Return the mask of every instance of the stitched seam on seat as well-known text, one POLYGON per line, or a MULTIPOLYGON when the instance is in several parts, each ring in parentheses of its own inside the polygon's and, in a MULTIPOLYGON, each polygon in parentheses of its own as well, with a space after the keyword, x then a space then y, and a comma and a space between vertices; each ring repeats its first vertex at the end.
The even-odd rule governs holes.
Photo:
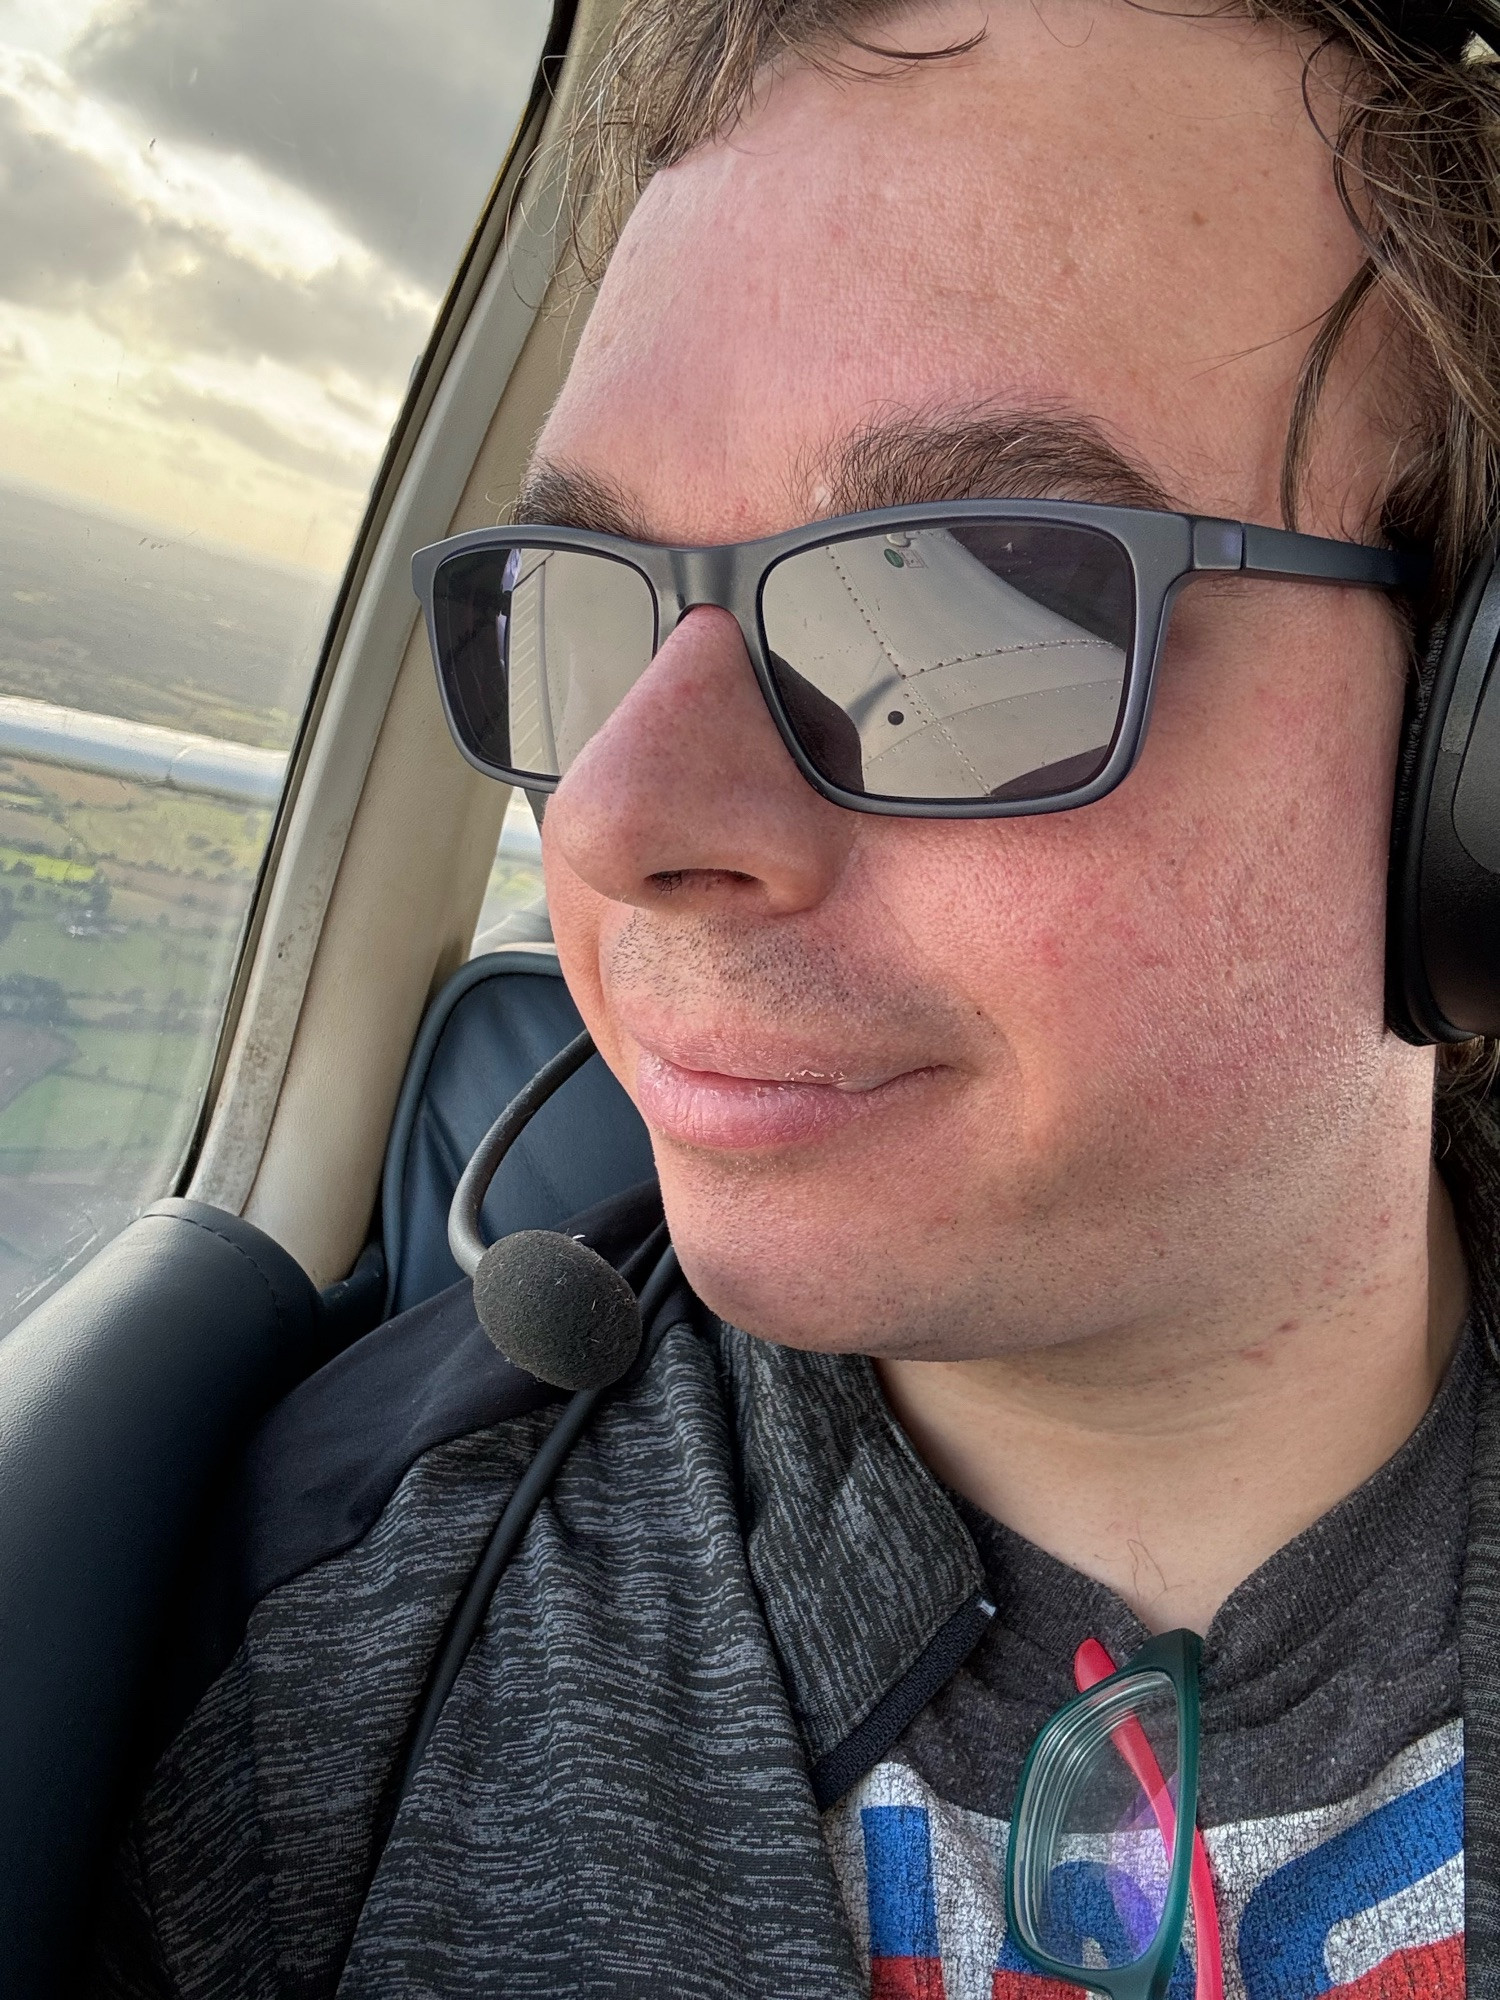
POLYGON ((246 1248, 218 1229, 194 1216, 179 1214, 170 1219, 190 1224, 232 1249, 255 1273, 265 1290, 278 1328, 285 1330, 288 1324, 284 1309, 268 1276, 246 1248))

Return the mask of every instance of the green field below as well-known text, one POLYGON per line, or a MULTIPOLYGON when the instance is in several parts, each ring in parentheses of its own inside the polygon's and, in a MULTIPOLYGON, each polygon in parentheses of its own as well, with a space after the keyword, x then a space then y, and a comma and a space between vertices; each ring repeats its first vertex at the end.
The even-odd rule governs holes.
MULTIPOLYGON (((0 1332, 24 1300, 174 1182, 186 1155, 215 1052, 238 950, 273 819, 267 808, 15 756, 0 758, 0 1332)), ((335 593, 336 580, 143 534, 140 525, 0 483, 0 693, 283 752, 292 745, 335 593)))
MULTIPOLYGON (((0 760, 0 1323, 34 1283, 173 1184, 189 1143, 209 1076, 244 925, 272 821, 268 811, 16 759, 0 760)), ((542 873, 530 859, 495 858, 481 926, 540 898, 542 873)))
POLYGON ((170 1182, 187 1142, 209 1070, 241 932, 271 815, 216 800, 14 760, 0 763, 0 1059, 11 1048, 10 1067, 0 1060, 0 1174, 37 1185, 88 1184, 127 1198, 136 1189, 147 1196, 170 1182))
POLYGON ((78 1029, 69 1033, 79 1046, 75 1061, 40 1078, 0 1113, 0 1157, 12 1173, 21 1159, 32 1172, 56 1172, 63 1166, 96 1168, 126 1158, 171 1162, 185 1142, 208 1065, 202 1039, 191 1035, 126 1035, 78 1029))
POLYGON ((68 912, 48 912, 39 917, 18 919, 0 942, 0 980, 8 973, 21 973, 57 982, 71 1001, 110 1001, 151 1008, 180 995, 179 1004, 199 1004, 213 996, 224 984, 226 956, 235 940, 219 931, 186 933, 176 928, 138 923, 121 925, 117 935, 71 936, 65 927, 68 912))

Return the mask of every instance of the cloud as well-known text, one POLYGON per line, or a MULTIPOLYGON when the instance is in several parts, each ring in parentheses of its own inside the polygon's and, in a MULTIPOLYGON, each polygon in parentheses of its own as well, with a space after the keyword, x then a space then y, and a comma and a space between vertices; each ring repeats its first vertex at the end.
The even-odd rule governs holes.
POLYGON ((162 133, 247 157, 318 199, 367 247, 431 290, 444 289, 527 99, 549 9, 543 0, 446 0, 442 8, 414 7, 402 0, 160 0, 129 0, 86 28, 65 59, 72 76, 153 120, 162 133))
POLYGON ((149 228, 146 215, 102 165, 49 134, 30 128, 21 105, 12 97, 0 95, 0 200, 8 221, 0 237, 0 295, 25 303, 51 302, 61 295, 75 296, 79 286, 99 287, 123 275, 144 246, 149 228))
POLYGON ((10 224, 0 238, 0 468, 331 570, 341 561, 404 389, 527 95, 544 24, 545 0, 446 0, 438 10, 385 0, 0 0, 0 192, 10 224))
POLYGON ((278 405, 274 394, 256 394, 254 381, 246 381, 239 396, 232 381, 197 382, 189 372, 165 372, 142 386, 138 399, 142 408, 164 419, 207 426, 265 458, 330 484, 363 491, 384 439, 384 429, 354 422, 337 423, 338 412, 326 405, 301 412, 308 420, 298 425, 297 397, 278 405))
POLYGON ((130 275, 94 302, 94 316, 140 350, 262 356, 314 370, 342 372, 383 388, 403 384, 431 326, 433 301, 391 282, 390 274, 341 261, 305 277, 274 271, 240 254, 211 234, 166 226, 140 246, 130 275))
POLYGON ((0 188, 13 224, 0 238, 0 297, 56 309, 81 309, 144 352, 206 351, 271 357, 309 367, 330 366, 384 385, 402 382, 427 334, 437 302, 287 190, 208 168, 197 158, 180 159, 89 101, 53 66, 33 61, 0 68, 0 188))
POLYGON ((206 426, 286 467, 362 491, 378 457, 412 362, 425 343, 437 301, 343 230, 315 202, 245 164, 152 139, 121 112, 87 96, 57 64, 0 51, 0 198, 6 197, 16 225, 0 237, 0 301, 33 310, 29 356, 43 390, 50 347, 69 348, 75 382, 82 344, 145 413, 186 424, 200 437, 206 426), (62 335, 57 315, 65 315, 74 332, 62 335))

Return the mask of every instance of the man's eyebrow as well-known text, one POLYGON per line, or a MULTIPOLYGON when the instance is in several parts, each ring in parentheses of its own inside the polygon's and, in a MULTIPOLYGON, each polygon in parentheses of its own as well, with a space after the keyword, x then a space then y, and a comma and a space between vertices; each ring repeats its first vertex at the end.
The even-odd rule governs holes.
MULTIPOLYGON (((1063 499, 1172 511, 1177 504, 1150 470, 1128 456, 1093 419, 1052 408, 928 416, 903 414, 875 421, 844 437, 809 464, 794 483, 820 518, 924 502, 971 498, 1063 499)), ((537 461, 527 470, 512 516, 517 524, 579 528, 645 542, 656 539, 626 490, 595 474, 562 462, 537 461)))
POLYGON ((513 513, 514 524, 577 528, 642 541, 651 540, 640 515, 624 491, 600 477, 562 462, 533 461, 523 479, 513 513))
POLYGON ((979 499, 1067 499, 1175 512, 1176 504, 1153 472, 1133 459, 1091 418, 1047 406, 1010 411, 898 415, 874 421, 840 440, 811 467, 804 486, 817 497, 820 512, 838 515, 936 500, 979 499))

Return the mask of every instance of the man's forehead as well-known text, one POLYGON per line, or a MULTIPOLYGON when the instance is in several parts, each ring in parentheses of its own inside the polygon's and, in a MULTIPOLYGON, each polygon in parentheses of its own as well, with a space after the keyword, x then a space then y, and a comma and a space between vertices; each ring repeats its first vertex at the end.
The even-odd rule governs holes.
POLYGON ((841 83, 807 70, 779 79, 736 133, 655 177, 627 226, 539 454, 628 490, 660 539, 742 540, 809 515, 844 511, 835 489, 856 483, 852 441, 892 434, 865 458, 882 500, 919 496, 898 488, 902 452, 929 498, 932 441, 911 454, 912 427, 967 411, 1072 411, 1122 456, 1206 511, 1274 519, 1281 439, 1309 333, 1358 266, 1359 248, 1333 190, 1326 152, 1300 101, 1301 55, 1276 33, 1243 21, 1166 19, 1113 0, 1018 0, 990 11, 984 44, 971 55, 874 80, 841 83))

